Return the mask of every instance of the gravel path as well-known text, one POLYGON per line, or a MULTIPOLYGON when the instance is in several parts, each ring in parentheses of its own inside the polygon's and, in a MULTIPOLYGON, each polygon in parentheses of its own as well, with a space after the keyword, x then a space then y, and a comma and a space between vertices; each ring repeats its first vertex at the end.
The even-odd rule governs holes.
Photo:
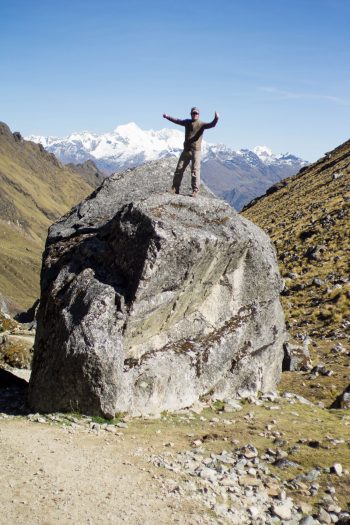
POLYGON ((44 525, 73 523, 88 524, 114 524, 125 523, 129 525, 159 523, 163 524, 184 523, 188 524, 211 523, 206 518, 200 517, 201 509, 194 509, 190 502, 178 501, 168 496, 167 491, 156 474, 156 469, 144 459, 136 440, 131 443, 118 436, 104 433, 94 435, 82 432, 68 433, 67 429, 57 426, 42 425, 16 418, 0 422, 0 478, 1 482, 0 501, 1 512, 0 524, 17 524, 44 525))

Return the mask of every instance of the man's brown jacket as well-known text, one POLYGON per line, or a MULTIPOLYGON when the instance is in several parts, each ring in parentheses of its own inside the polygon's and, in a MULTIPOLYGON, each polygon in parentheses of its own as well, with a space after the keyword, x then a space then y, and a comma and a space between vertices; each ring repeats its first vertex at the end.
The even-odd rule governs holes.
POLYGON ((199 120, 195 120, 187 119, 183 120, 174 118, 167 116, 166 118, 170 121, 174 123, 185 127, 185 133, 184 150, 201 150, 202 136, 205 129, 209 129, 215 127, 218 121, 217 117, 214 118, 212 122, 208 123, 203 122, 199 120))

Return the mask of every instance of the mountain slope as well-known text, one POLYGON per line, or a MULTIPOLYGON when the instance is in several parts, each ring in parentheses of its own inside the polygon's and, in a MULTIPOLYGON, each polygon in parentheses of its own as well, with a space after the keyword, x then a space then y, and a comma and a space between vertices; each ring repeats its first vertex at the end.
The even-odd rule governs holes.
POLYGON ((300 173, 284 181, 285 185, 276 191, 262 197, 244 210, 243 215, 260 226, 271 236, 277 249, 281 272, 285 280, 283 303, 292 334, 303 332, 316 337, 340 337, 350 339, 350 238, 349 234, 350 214, 350 140, 349 140, 300 173))
POLYGON ((245 149, 235 151, 223 145, 205 145, 202 167, 203 179, 214 192, 228 202, 239 212, 245 204, 255 197, 262 195, 271 185, 298 172, 300 168, 305 166, 309 163, 288 153, 283 155, 274 155, 270 149, 263 146, 256 147, 253 151, 245 149))
POLYGON ((62 166, 55 156, 45 151, 42 146, 23 140, 19 133, 12 134, 7 124, 0 123, 0 240, 2 248, 0 252, 0 293, 6 297, 12 309, 28 307, 38 297, 41 256, 48 228, 52 222, 65 213, 76 203, 89 194, 93 188, 78 174, 62 166))
MULTIPOLYGON (((79 133, 74 133, 64 138, 32 136, 30 140, 40 143, 49 151, 55 154, 62 162, 75 164, 93 160, 97 167, 108 173, 122 171, 130 167, 137 166, 147 161, 169 156, 178 156, 182 150, 184 137, 183 129, 142 130, 134 123, 119 126, 112 132, 98 135, 87 132, 79 133)), ((253 198, 262 194, 272 184, 286 177, 296 173, 301 167, 307 165, 306 161, 289 154, 281 155, 275 155, 267 148, 263 146, 256 147, 253 151, 243 149, 236 151, 221 144, 209 144, 203 140, 202 163, 202 169, 203 179, 215 194, 225 199, 238 210, 253 198)))
POLYGON ((95 188, 101 185, 104 180, 107 176, 105 173, 98 169, 94 162, 92 160, 88 160, 83 163, 79 164, 75 164, 71 163, 67 164, 66 167, 73 171, 77 173, 90 185, 95 188))

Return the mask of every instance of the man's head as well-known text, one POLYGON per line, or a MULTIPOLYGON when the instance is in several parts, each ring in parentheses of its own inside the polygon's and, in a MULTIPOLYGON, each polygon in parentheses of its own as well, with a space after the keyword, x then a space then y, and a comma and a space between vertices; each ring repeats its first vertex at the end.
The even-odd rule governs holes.
POLYGON ((196 107, 192 107, 191 110, 191 116, 192 120, 197 120, 199 117, 199 113, 200 113, 198 108, 196 107))

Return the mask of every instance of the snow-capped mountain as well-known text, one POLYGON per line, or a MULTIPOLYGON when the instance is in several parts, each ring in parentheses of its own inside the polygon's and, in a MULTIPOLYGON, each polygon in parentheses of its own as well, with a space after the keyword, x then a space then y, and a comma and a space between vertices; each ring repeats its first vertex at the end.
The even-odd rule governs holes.
POLYGON ((182 148, 183 142, 183 134, 180 130, 163 129, 158 131, 148 130, 143 130, 134 123, 120 125, 112 132, 99 135, 88 132, 74 133, 65 138, 32 136, 27 139, 41 143, 47 150, 53 153, 64 163, 81 163, 91 158, 100 169, 105 170, 108 174, 138 165, 144 162, 171 155, 178 155, 182 148))
MULTIPOLYGON (((183 129, 142 130, 134 122, 129 124, 121 125, 111 132, 99 135, 88 132, 74 133, 65 138, 34 136, 26 137, 27 139, 41 144, 49 151, 55 154, 64 164, 69 163, 79 164, 92 159, 97 167, 108 174, 135 166, 147 161, 167 156, 178 156, 182 150, 184 137, 183 129)), ((270 149, 265 146, 258 146, 253 150, 243 149, 236 151, 222 144, 212 144, 202 141, 202 163, 203 179, 216 194, 223 197, 238 209, 251 199, 262 194, 270 185, 287 176, 294 174, 308 163, 301 159, 288 153, 283 155, 274 155, 270 149)))

